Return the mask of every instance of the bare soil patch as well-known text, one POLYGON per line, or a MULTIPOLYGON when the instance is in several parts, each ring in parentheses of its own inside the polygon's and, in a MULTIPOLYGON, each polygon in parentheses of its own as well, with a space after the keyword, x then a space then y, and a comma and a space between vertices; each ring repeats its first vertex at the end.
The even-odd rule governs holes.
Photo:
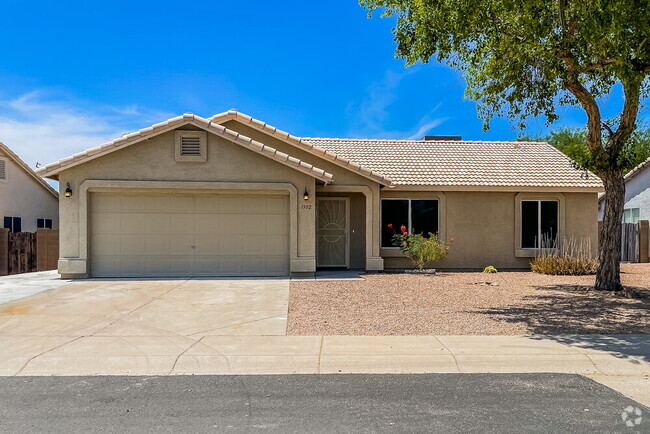
POLYGON ((642 299, 629 299, 616 294, 596 292, 589 289, 594 282, 594 276, 550 276, 527 272, 504 272, 495 274, 473 273, 440 273, 436 275, 386 274, 367 275, 363 281, 328 281, 292 282, 289 303, 288 334, 293 335, 518 335, 551 334, 650 334, 650 264, 622 264, 623 284, 637 289, 643 295, 642 299))

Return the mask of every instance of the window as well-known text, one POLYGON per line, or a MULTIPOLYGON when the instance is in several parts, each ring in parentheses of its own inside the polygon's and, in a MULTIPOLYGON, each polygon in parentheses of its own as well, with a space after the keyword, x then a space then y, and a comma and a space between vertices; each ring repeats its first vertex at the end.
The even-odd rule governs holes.
POLYGON ((427 237, 429 233, 437 233, 439 229, 439 221, 438 200, 420 200, 398 199, 384 199, 382 202, 382 240, 381 247, 393 247, 392 238, 395 230, 388 228, 387 224, 392 224, 394 229, 398 231, 403 224, 410 233, 420 233, 427 237))
POLYGON ((559 217, 559 201, 529 200, 521 200, 521 248, 539 248, 541 239, 541 247, 550 247, 554 245, 556 241, 558 233, 559 217))
POLYGON ((176 160, 182 162, 203 162, 207 161, 207 153, 206 149, 207 135, 206 131, 190 131, 178 130, 175 132, 176 148, 176 160))
POLYGON ((52 229, 52 219, 37 219, 37 228, 43 228, 52 229))
POLYGON ((637 223, 639 222, 640 210, 639 208, 632 208, 628 209, 624 209, 624 215, 623 222, 626 223, 637 223))
POLYGON ((21 217, 6 217, 5 215, 4 220, 4 228, 6 228, 15 233, 23 231, 22 230, 22 221, 21 217))

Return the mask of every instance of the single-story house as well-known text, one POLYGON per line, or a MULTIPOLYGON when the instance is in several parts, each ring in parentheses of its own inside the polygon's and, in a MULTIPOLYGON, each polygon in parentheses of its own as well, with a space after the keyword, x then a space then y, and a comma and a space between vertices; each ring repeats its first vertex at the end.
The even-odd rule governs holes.
POLYGON ((70 197, 61 200, 61 256, 58 269, 66 277, 266 276, 311 275, 319 268, 346 268, 373 271, 411 266, 402 253, 392 245, 389 224, 418 232, 436 232, 444 239, 456 238, 448 259, 437 267, 451 269, 476 269, 489 265, 509 269, 526 269, 541 238, 562 239, 572 237, 591 240, 595 252, 597 241, 597 194, 603 190, 599 178, 573 169, 570 159, 546 143, 528 143, 445 140, 376 140, 297 137, 232 109, 207 119, 187 113, 39 168, 38 174, 59 181, 61 190, 67 190, 70 197))
MULTIPOLYGON (((626 188, 624 210, 624 223, 637 223, 641 220, 650 220, 650 158, 645 161, 625 175, 625 184, 626 188)), ((604 209, 604 195, 600 195, 599 202, 599 221, 603 221, 604 209)))
POLYGON ((7 146, 0 142, 0 214, 3 218, 3 227, 11 232, 34 232, 39 228, 58 229, 59 221, 59 193, 40 177, 17 155, 7 146))

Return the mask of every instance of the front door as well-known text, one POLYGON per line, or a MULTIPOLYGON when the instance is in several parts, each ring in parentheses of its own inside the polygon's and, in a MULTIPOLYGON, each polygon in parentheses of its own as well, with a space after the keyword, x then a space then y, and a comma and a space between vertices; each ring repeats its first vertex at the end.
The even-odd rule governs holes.
POLYGON ((317 266, 322 267, 349 267, 349 198, 322 197, 317 199, 317 266))

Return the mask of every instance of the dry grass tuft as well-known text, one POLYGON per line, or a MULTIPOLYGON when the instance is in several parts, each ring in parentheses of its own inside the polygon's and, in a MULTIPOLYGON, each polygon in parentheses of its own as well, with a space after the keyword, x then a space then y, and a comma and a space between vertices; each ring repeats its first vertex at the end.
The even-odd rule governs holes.
POLYGON ((573 238, 562 242, 558 249, 556 241, 549 247, 542 247, 537 255, 531 262, 531 270, 537 273, 555 275, 588 275, 595 274, 598 265, 597 260, 592 257, 590 239, 584 239, 579 241, 573 238))

